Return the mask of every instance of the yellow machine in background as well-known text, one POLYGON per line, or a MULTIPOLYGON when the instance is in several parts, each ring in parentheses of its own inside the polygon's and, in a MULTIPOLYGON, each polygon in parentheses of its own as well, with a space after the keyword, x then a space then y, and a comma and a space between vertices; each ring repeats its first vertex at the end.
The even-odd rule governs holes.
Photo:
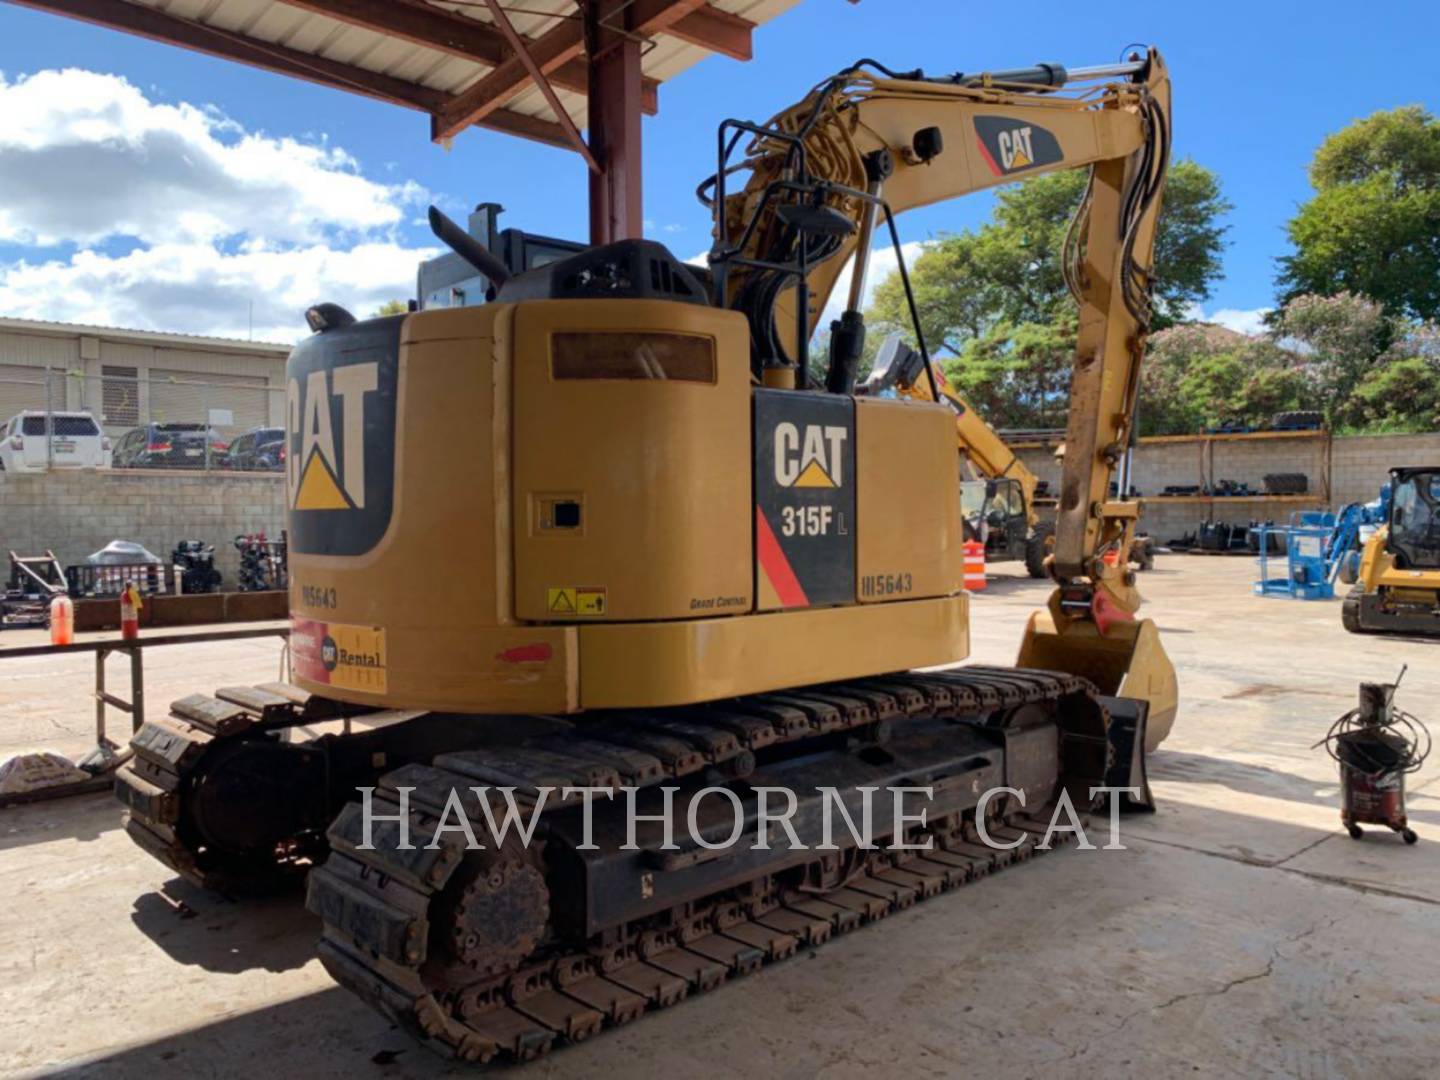
POLYGON ((700 190, 716 216, 710 274, 694 272, 653 241, 604 244, 518 275, 434 210, 435 233, 491 281, 491 303, 359 322, 335 305, 318 305, 288 367, 289 540, 295 681, 191 696, 142 729, 117 783, 131 836, 174 870, 203 885, 237 891, 308 875, 308 904, 325 926, 320 954, 331 975, 416 1036, 467 1060, 533 1056, 558 1039, 577 1039, 987 872, 1036 847, 1056 806, 1099 807, 1105 786, 1146 802, 1143 754, 1168 732, 1176 706, 1175 676, 1126 568, 1137 504, 1105 496, 1130 432, 1148 323, 1152 244, 1169 151, 1169 79, 1156 51, 1101 69, 1038 68, 936 79, 864 63, 845 70, 765 125, 725 121, 716 173, 700 190), (811 382, 806 344, 846 262, 901 210, 1057 169, 1080 167, 1093 176, 1066 252, 1066 274, 1082 312, 1047 612, 1032 617, 1016 668, 950 667, 969 653, 954 413, 932 382, 928 401, 857 394, 864 259, 858 259, 822 385, 811 382), (719 785, 772 842, 757 848, 665 843, 655 817, 628 843, 624 789, 647 815, 667 812, 713 836, 729 822, 706 796, 719 785), (929 791, 925 823, 877 801, 871 847, 849 837, 817 851, 827 789, 856 821, 869 792, 906 787, 929 791), (455 832, 484 829, 493 803, 476 788, 508 791, 538 813, 537 839, 467 846, 455 832), (766 829, 765 788, 791 793, 796 835, 766 829), (567 787, 609 791, 592 824, 567 787), (458 815, 462 822, 432 844, 406 844, 458 815), (924 837, 931 857, 890 848, 924 837), (1015 845, 1002 858, 985 836, 1015 845))
POLYGON ((1042 521, 1035 507, 1038 479, 952 385, 937 365, 932 365, 928 377, 923 373, 924 358, 901 341, 898 334, 890 337, 877 353, 872 372, 858 390, 869 395, 881 395, 891 391, 900 396, 929 402, 932 385, 953 413, 956 443, 966 475, 961 482, 961 512, 967 538, 984 542, 986 562, 1022 559, 1031 578, 1045 577, 1044 563, 1053 546, 1054 525, 1042 521))
POLYGON ((1389 520, 1372 533, 1360 554, 1358 572, 1342 605, 1342 623, 1351 633, 1382 632, 1440 634, 1440 467, 1411 467, 1390 469, 1389 520))

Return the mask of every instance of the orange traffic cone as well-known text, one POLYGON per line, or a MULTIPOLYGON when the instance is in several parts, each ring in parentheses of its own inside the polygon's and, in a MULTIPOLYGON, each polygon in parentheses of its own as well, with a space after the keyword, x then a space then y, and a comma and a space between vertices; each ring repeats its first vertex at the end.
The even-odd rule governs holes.
POLYGON ((964 542, 964 588, 969 591, 980 591, 986 589, 985 556, 985 548, 982 542, 973 540, 964 542))

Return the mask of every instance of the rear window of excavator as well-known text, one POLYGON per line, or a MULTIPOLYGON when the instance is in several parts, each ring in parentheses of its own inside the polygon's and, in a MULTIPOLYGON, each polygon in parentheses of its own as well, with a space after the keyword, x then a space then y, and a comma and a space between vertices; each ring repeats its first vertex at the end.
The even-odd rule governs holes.
POLYGON ((679 334, 618 332, 556 333, 552 339, 552 371, 555 379, 595 379, 664 380, 707 383, 716 382, 714 341, 710 338, 679 334))

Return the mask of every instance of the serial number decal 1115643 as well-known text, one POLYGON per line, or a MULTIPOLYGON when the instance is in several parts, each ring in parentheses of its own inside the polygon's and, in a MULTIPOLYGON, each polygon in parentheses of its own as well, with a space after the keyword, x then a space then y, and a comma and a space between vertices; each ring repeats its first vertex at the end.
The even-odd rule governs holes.
POLYGON ((907 594, 913 592, 913 582, 911 573, 864 575, 860 578, 861 597, 878 597, 907 594))

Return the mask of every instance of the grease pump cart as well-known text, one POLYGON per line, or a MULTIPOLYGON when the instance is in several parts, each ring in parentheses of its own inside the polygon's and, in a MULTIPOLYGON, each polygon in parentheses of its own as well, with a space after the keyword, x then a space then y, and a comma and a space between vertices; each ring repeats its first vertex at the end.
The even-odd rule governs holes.
POLYGON ((1419 837, 1408 825, 1405 808, 1405 776, 1418 770, 1429 753, 1431 742, 1427 728, 1418 719, 1394 706, 1394 694, 1408 667, 1403 666, 1394 684, 1362 682, 1359 689, 1359 705, 1336 720, 1324 739, 1314 745, 1324 745, 1339 766, 1341 787, 1341 819, 1353 840, 1363 837, 1362 824, 1382 825, 1400 833, 1406 844, 1414 844, 1419 837))

